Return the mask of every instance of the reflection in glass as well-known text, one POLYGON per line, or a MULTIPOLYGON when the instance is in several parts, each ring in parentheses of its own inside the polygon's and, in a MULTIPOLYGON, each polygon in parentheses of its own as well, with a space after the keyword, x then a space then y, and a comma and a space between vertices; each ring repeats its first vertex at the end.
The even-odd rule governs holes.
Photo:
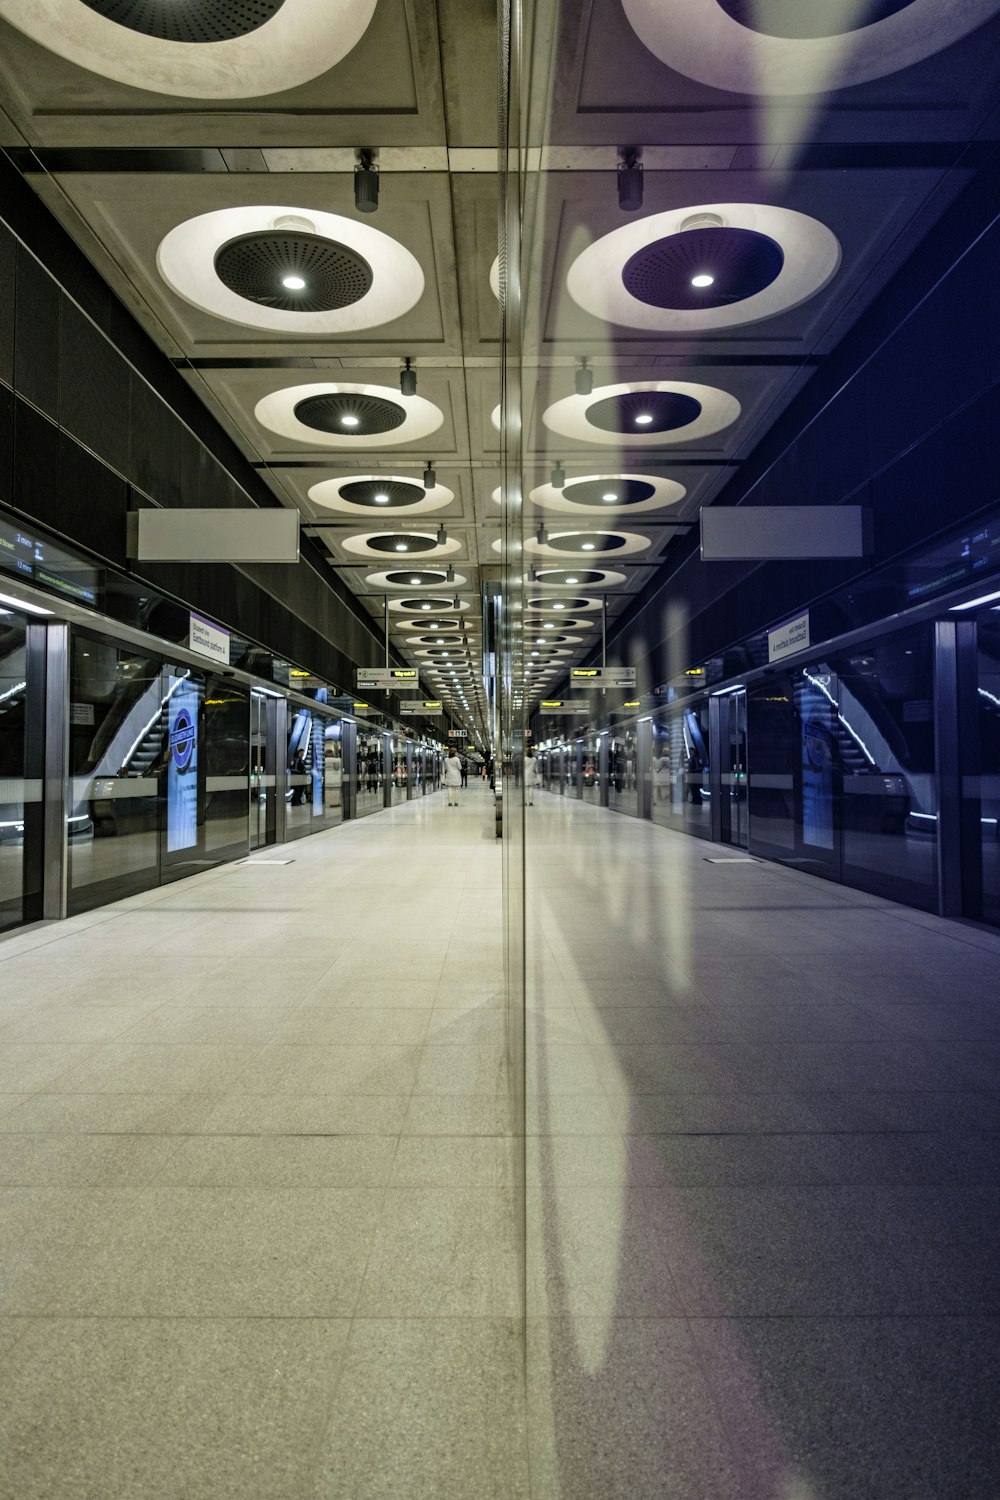
POLYGON ((27 697, 26 628, 24 619, 8 609, 0 609, 0 930, 23 919, 23 866, 26 764, 26 707, 27 697))

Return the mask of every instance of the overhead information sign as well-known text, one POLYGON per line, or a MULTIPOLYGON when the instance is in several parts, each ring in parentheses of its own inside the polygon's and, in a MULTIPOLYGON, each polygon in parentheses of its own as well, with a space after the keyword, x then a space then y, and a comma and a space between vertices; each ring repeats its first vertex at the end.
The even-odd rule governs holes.
POLYGON ((594 686, 603 687, 634 687, 636 683, 636 669, 632 667, 606 667, 572 668, 570 676, 573 681, 585 681, 594 686))
POLYGON ((443 714, 443 702, 438 700, 407 700, 400 703, 400 712, 402 716, 434 716, 443 714))
POLYGON ((418 684, 418 669, 389 668, 379 666, 368 668, 356 668, 356 689, 374 689, 390 691, 400 687, 413 687, 418 684))
POLYGON ((214 625, 202 617, 192 612, 189 616, 189 649, 197 653, 226 665, 230 664, 230 633, 214 625))
POLYGON ((589 699, 575 698, 568 698, 560 700, 543 700, 540 704, 540 714, 545 715, 590 715, 591 708, 589 699))
POLYGON ((459 738, 468 738, 468 731, 464 729, 450 729, 448 732, 448 737, 452 739, 459 738))

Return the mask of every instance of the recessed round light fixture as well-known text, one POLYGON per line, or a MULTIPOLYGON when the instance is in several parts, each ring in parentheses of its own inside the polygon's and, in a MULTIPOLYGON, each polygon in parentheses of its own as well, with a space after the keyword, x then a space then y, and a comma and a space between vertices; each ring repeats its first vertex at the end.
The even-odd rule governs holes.
POLYGON ((386 387, 335 382, 326 382, 284 387, 270 393, 257 402, 253 412, 256 420, 269 431, 313 448, 356 448, 361 440, 369 449, 411 442, 441 427, 444 417, 442 410, 421 396, 410 398, 404 407, 400 403, 398 392, 386 387), (356 421, 344 421, 344 417, 354 417, 356 421))
POLYGON ((144 90, 188 98, 249 99, 294 88, 328 72, 354 49, 371 21, 377 0, 84 0, 79 3, 9 7, 16 13, 8 17, 6 4, 0 6, 6 18, 43 47, 92 72, 144 90))
POLYGON ((384 492, 378 492, 373 495, 373 503, 377 505, 389 505, 389 496, 384 492))
POLYGON ((668 67, 711 87, 747 95, 818 95, 872 81, 913 65, 953 44, 997 13, 997 0, 878 0, 862 6, 851 0, 812 6, 777 0, 721 0, 706 7, 702 0, 623 0, 626 17, 643 44, 668 67))
POLYGON ((616 384, 595 389, 592 398, 568 396, 552 404, 543 412, 543 424, 548 430, 566 438, 593 443, 615 443, 621 446, 655 446, 700 440, 729 426, 742 412, 737 399, 719 388, 689 382, 667 381, 648 381, 616 384))
POLYGON ((595 543, 591 542, 585 542, 581 544, 581 551, 591 551, 595 550, 595 543))
POLYGON ((601 498, 603 503, 617 503, 619 497, 617 493, 618 492, 610 491, 602 494, 601 498))
POLYGON ((403 542, 398 542, 394 544, 394 550, 398 552, 405 552, 409 549, 407 543, 403 542))
POLYGON ((157 266, 162 278, 177 295, 203 311, 238 325, 274 332, 336 336, 373 328, 402 316, 418 302, 426 285, 420 264, 407 248, 383 232, 340 215, 279 205, 265 204, 211 211, 183 221, 167 233, 157 248, 157 266), (303 285, 291 286, 292 277, 303 285))
POLYGON ((281 282, 282 286, 291 291, 300 291, 305 289, 306 285, 305 279, 298 275, 290 274, 282 277, 281 282))
POLYGON ((579 578, 575 576, 571 577, 567 577, 564 582, 568 585, 575 585, 579 584, 579 578))
POLYGON ((650 331, 678 332, 709 331, 758 321, 795 308, 826 286, 840 266, 840 245, 834 233, 818 220, 796 211, 765 204, 727 203, 683 207, 626 224, 595 241, 575 259, 567 275, 567 287, 574 301, 591 314, 609 322, 650 331))

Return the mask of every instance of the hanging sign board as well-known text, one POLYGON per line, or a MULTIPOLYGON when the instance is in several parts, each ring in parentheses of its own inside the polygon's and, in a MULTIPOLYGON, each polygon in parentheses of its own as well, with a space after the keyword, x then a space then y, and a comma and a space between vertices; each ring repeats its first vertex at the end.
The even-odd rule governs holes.
POLYGON ((407 700, 400 703, 400 710, 401 716, 430 716, 443 715, 443 702, 438 700, 407 700))
POLYGON ((451 739, 468 737, 468 731, 464 729, 450 729, 447 736, 451 739))
POLYGON ((575 698, 569 698, 560 700, 541 700, 539 712, 543 715, 589 715, 591 710, 589 699, 575 698))
POLYGON ((573 682, 586 681, 595 687, 634 687, 636 683, 636 669, 632 667, 606 667, 571 668, 571 675, 573 682))
POLYGON ((809 611, 768 632, 768 659, 771 664, 806 648, 810 645, 809 611))
POLYGON ((385 691, 392 691, 401 687, 415 687, 418 682, 418 673, 417 669, 388 668, 380 666, 356 669, 356 689, 375 689, 385 691))

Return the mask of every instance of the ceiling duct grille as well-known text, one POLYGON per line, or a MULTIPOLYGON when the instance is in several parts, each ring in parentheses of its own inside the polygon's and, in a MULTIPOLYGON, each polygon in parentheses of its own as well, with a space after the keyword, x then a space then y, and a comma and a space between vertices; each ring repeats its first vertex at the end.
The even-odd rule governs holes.
POLYGON ((82 0, 89 9, 111 21, 140 34, 166 41, 196 44, 216 43, 244 36, 262 27, 280 11, 286 0, 82 0))

